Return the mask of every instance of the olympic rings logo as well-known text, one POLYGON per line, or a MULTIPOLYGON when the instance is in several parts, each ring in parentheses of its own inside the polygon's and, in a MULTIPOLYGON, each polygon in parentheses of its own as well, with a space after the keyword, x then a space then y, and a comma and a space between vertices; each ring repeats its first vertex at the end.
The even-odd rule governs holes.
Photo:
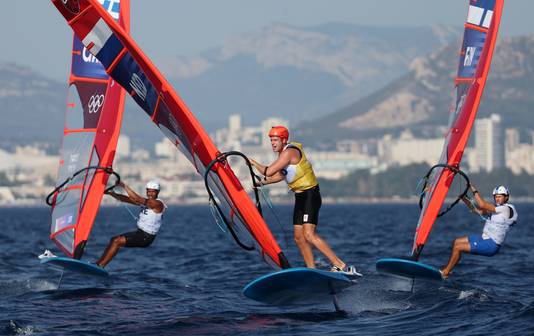
POLYGON ((90 114, 95 113, 97 113, 104 102, 104 95, 102 94, 100 95, 92 95, 87 105, 88 109, 88 111, 90 114))

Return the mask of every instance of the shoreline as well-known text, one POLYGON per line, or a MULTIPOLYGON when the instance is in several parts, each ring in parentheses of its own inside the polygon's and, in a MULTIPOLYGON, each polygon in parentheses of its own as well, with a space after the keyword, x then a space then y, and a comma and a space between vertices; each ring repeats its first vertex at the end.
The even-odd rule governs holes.
MULTIPOLYGON (((411 204, 418 205, 419 199, 418 197, 403 198, 399 197, 381 198, 355 197, 342 197, 338 198, 328 197, 323 197, 323 204, 334 205, 357 205, 362 204, 373 205, 392 204, 409 205, 411 204)), ((30 202, 0 203, 0 208, 48 208, 50 207, 43 202, 30 202)), ((208 200, 204 201, 167 201, 165 204, 175 206, 197 206, 208 205, 208 200)), ((534 204, 534 197, 518 197, 513 199, 513 203, 520 204, 534 204)), ((294 205, 293 201, 272 199, 272 203, 275 205, 283 205, 290 206, 294 205)), ((121 206, 120 204, 104 203, 99 207, 116 207, 121 206)), ((446 201, 450 203, 453 199, 447 199, 446 201)))

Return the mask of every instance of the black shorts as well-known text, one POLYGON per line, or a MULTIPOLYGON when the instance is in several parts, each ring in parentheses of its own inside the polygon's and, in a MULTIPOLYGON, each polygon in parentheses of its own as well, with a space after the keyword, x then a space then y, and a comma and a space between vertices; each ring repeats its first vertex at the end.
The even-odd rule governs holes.
POLYGON ((152 243, 156 236, 148 233, 140 229, 138 229, 135 231, 122 234, 126 239, 126 242, 125 247, 148 247, 152 243))
POLYGON ((319 186, 316 186, 299 193, 295 193, 295 203, 293 217, 293 221, 294 225, 301 225, 307 223, 314 224, 318 225, 319 212, 322 202, 319 186))

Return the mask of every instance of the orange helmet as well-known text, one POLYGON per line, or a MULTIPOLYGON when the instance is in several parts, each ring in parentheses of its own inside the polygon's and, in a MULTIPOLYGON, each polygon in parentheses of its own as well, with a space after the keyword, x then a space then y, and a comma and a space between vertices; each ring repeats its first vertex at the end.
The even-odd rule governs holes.
POLYGON ((282 139, 288 139, 289 137, 289 132, 287 128, 283 126, 273 126, 269 132, 269 137, 278 137, 282 139))

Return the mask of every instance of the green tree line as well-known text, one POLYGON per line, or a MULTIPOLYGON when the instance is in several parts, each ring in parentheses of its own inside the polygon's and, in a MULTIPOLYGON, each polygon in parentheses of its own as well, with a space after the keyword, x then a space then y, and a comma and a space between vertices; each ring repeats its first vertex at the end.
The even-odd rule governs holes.
POLYGON ((6 172, 0 171, 0 186, 12 186, 14 183, 11 182, 7 176, 6 172))
MULTIPOLYGON (((398 196, 403 198, 416 195, 419 183, 429 170, 430 166, 423 164, 413 164, 407 166, 391 168, 385 171, 373 174, 368 170, 358 170, 351 173, 345 177, 338 180, 319 179, 322 194, 326 196, 335 197, 389 197, 398 196)), ((495 186, 500 185, 505 185, 510 189, 512 196, 523 197, 534 197, 534 177, 524 172, 515 176, 509 169, 498 169, 491 172, 470 173, 465 171, 472 183, 485 195, 489 195, 495 186)))

